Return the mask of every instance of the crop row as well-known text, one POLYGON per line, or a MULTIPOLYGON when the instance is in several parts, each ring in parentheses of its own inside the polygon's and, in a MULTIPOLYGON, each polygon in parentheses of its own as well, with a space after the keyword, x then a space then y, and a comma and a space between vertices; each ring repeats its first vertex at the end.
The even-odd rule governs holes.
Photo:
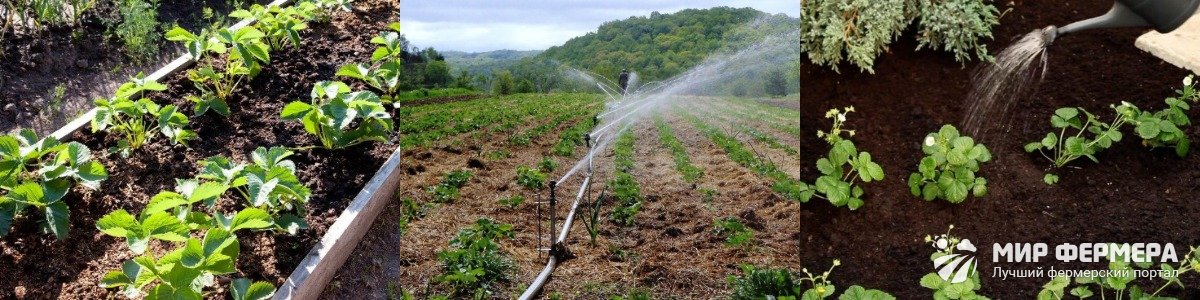
POLYGON ((518 95, 502 97, 515 105, 494 105, 497 101, 493 98, 475 100, 445 104, 420 106, 416 108, 406 108, 397 114, 421 117, 405 118, 411 120, 400 125, 399 132, 404 135, 401 139, 400 146, 425 146, 443 138, 474 131, 497 124, 498 128, 512 128, 528 117, 539 118, 549 114, 566 110, 572 106, 578 106, 580 101, 594 101, 597 97, 579 95, 569 101, 536 95, 518 95))
POLYGON ((790 177, 773 163, 759 157, 753 152, 746 149, 738 140, 723 133, 718 129, 706 123, 695 116, 676 107, 675 111, 691 122, 695 127, 715 144, 723 148, 730 159, 762 176, 772 179, 774 183, 772 187, 773 191, 790 200, 802 200, 802 193, 808 186, 790 177))
POLYGON ((633 158, 634 152, 635 137, 632 130, 626 130, 616 140, 613 148, 614 158, 614 178, 607 184, 612 191, 615 202, 611 218, 615 222, 623 226, 630 226, 634 224, 636 215, 642 206, 640 188, 638 182, 631 173, 635 166, 633 158))
POLYGON ((692 164, 685 147, 675 135, 674 131, 671 128, 663 119, 661 115, 655 115, 654 120, 659 133, 659 140, 663 147, 669 149, 674 159, 675 168, 682 176, 685 182, 691 183, 695 183, 704 175, 704 171, 692 164))
POLYGON ((801 136, 798 124, 798 117, 784 118, 768 115, 761 111, 756 111, 754 108, 738 105, 736 101, 725 101, 721 103, 729 105, 724 105, 708 104, 715 107, 713 109, 723 114, 732 116, 744 122, 753 122, 765 124, 774 129, 784 133, 792 135, 798 138, 801 136))
MULTIPOLYGON (((249 155, 253 161, 245 163, 218 156, 199 161, 201 173, 190 179, 178 179, 174 190, 158 193, 136 216, 121 208, 99 218, 96 227, 105 234, 125 239, 136 258, 124 262, 120 269, 106 273, 100 283, 104 288, 119 288, 126 297, 153 299, 199 299, 219 281, 218 277, 238 273, 236 259, 240 248, 236 233, 243 230, 265 230, 293 234, 308 227, 304 221, 310 193, 297 177, 295 163, 288 159, 294 153, 283 147, 260 148, 249 155), (218 209, 226 194, 233 194, 245 200, 240 211, 229 215, 218 209), (147 252, 150 240, 170 241, 162 257, 147 252)), ((185 98, 194 104, 191 117, 200 117, 210 111, 226 117, 231 111, 226 101, 238 87, 258 75, 270 60, 270 51, 300 46, 300 31, 307 29, 310 21, 328 21, 331 8, 351 9, 345 0, 300 1, 290 7, 253 5, 230 13, 233 19, 254 20, 252 25, 236 29, 203 30, 196 34, 177 27, 165 33, 166 39, 183 43, 197 66, 186 73, 198 93, 185 98)), ((62 201, 71 180, 93 189, 108 176, 103 167, 90 159, 91 151, 79 143, 58 144, 53 138, 38 139, 28 130, 0 139, 0 215, 0 223, 6 232, 12 219, 31 205, 45 212, 48 229, 60 238, 66 236, 66 206, 62 201)), ((313 89, 311 102, 294 101, 282 110, 281 119, 298 121, 322 143, 310 147, 338 149, 369 141, 387 142, 393 128, 391 117, 384 109, 382 99, 371 91, 353 91, 342 82, 320 82, 313 89)), ((200 137, 189 128, 189 116, 175 105, 160 105, 144 97, 148 93, 167 90, 165 85, 137 76, 119 87, 111 98, 97 100, 91 128, 94 133, 102 133, 120 139, 109 152, 129 156, 160 137, 173 144, 186 146, 189 141, 200 137)), ((398 24, 371 41, 380 46, 372 59, 383 63, 399 61, 398 24)), ((229 289, 235 299, 261 299, 275 293, 271 283, 235 279, 229 289)))

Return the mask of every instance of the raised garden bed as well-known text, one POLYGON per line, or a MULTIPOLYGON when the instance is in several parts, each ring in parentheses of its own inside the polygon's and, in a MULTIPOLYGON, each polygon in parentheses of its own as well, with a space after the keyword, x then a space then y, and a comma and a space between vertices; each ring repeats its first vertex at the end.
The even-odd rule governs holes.
MULTIPOLYGON (((335 70, 345 63, 368 60, 374 47, 368 41, 398 17, 396 4, 388 1, 356 1, 352 12, 334 13, 331 23, 311 23, 298 49, 285 48, 272 51, 271 61, 257 77, 236 89, 228 100, 232 111, 228 119, 212 113, 193 118, 190 127, 200 136, 187 147, 171 146, 161 139, 136 150, 127 158, 118 155, 96 156, 109 170, 109 177, 95 192, 74 187, 65 200, 71 207, 71 235, 66 239, 57 241, 39 230, 36 218, 17 218, 10 235, 0 241, 0 264, 10 266, 19 276, 7 276, 0 280, 0 298, 103 298, 116 292, 102 289, 98 283, 105 272, 120 268, 122 261, 133 257, 122 241, 95 231, 97 218, 113 210, 139 211, 157 192, 174 189, 176 179, 196 176, 198 160, 221 154, 244 162, 255 148, 271 146, 301 147, 318 143, 296 122, 280 120, 278 116, 285 104, 298 99, 308 99, 310 90, 317 81, 334 79, 335 70), (372 28, 377 30, 351 30, 354 28, 372 28)), ((367 143, 341 150, 304 150, 291 157, 297 166, 296 175, 313 192, 305 218, 310 228, 295 236, 264 232, 250 232, 239 235, 242 250, 234 277, 266 281, 279 287, 318 242, 342 212, 390 156, 396 144, 367 143)), ((164 104, 174 103, 190 111, 191 103, 182 97, 196 91, 183 73, 175 73, 160 81, 171 87, 167 91, 147 94, 153 101, 164 104)), ((97 152, 115 145, 115 137, 92 133, 84 128, 70 134, 67 139, 81 142, 97 152)), ((221 283, 210 297, 227 297, 226 283, 221 283)), ((231 212, 241 208, 242 203, 220 206, 221 211, 231 212)), ((166 249, 167 243, 151 242, 151 251, 166 249)))

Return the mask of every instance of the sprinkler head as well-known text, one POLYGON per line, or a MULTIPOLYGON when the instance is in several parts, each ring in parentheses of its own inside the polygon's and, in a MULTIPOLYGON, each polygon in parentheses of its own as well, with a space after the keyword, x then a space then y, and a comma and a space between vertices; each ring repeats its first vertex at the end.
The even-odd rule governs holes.
POLYGON ((1053 43, 1059 33, 1059 29, 1055 26, 1051 25, 1043 29, 1042 35, 1044 43, 1042 48, 1049 47, 1053 43))

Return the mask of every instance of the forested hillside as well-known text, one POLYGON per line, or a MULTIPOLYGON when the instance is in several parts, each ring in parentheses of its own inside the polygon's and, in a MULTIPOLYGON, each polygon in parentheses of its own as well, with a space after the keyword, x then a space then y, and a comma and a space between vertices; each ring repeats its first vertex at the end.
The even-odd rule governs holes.
POLYGON ((447 51, 441 52, 448 64, 450 64, 452 73, 458 74, 463 70, 467 70, 470 74, 485 75, 490 76, 492 72, 503 69, 507 69, 517 63, 520 59, 537 55, 543 51, 539 50, 521 51, 515 50, 496 50, 492 51, 472 53, 458 51, 447 51))
POLYGON ((635 70, 644 81, 650 81, 664 79, 686 70, 700 62, 711 53, 727 45, 726 39, 749 22, 762 18, 780 20, 786 27, 799 27, 799 20, 783 15, 772 16, 751 8, 716 7, 708 9, 688 9, 670 14, 653 13, 649 16, 637 16, 605 23, 595 32, 571 39, 561 46, 551 47, 536 58, 553 60, 575 67, 587 69, 607 77, 614 77, 623 69, 635 70))

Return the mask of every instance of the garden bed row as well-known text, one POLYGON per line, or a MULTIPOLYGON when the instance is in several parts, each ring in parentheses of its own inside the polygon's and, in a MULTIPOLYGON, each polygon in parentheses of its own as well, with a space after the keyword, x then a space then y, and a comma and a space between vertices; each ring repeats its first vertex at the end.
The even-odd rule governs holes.
MULTIPOLYGON (((121 262, 133 257, 122 240, 95 231, 98 219, 109 212, 122 209, 137 213, 157 192, 174 190, 176 179, 193 178, 199 170, 198 161, 221 154, 237 161, 250 161, 250 152, 259 147, 281 146, 303 148, 290 158, 295 164, 295 173, 312 194, 304 218, 309 228, 293 236, 271 232, 247 232, 237 236, 242 248, 234 277, 266 281, 279 287, 307 255, 325 256, 334 242, 347 253, 357 239, 353 233, 341 240, 321 237, 328 232, 340 232, 348 228, 363 227, 380 209, 363 205, 365 200, 350 201, 373 192, 380 189, 386 190, 372 199, 386 199, 396 178, 387 176, 385 161, 399 159, 393 154, 394 144, 366 143, 340 150, 303 149, 318 143, 299 122, 281 120, 278 115, 291 100, 307 101, 312 86, 318 81, 335 79, 334 74, 342 64, 369 60, 374 46, 368 41, 398 17, 396 4, 385 1, 357 1, 353 13, 334 14, 330 23, 313 23, 297 48, 287 47, 271 52, 271 60, 258 76, 235 89, 228 100, 231 111, 227 118, 212 113, 193 117, 187 129, 194 130, 198 138, 187 146, 171 145, 162 139, 154 140, 126 157, 114 154, 100 155, 100 151, 116 145, 117 137, 107 134, 92 134, 83 130, 61 130, 55 135, 80 142, 92 149, 97 160, 107 167, 109 176, 96 191, 75 187, 64 200, 70 204, 71 236, 59 241, 39 231, 36 218, 17 218, 12 233, 0 241, 0 264, 14 266, 13 271, 23 276, 10 276, 0 282, 0 297, 41 298, 101 298, 111 293, 100 287, 99 282, 106 272, 120 269, 121 262), (352 224, 336 221, 341 215, 362 215, 352 224), (347 28, 374 28, 378 30, 351 30, 347 28), (317 245, 311 255, 308 248, 317 245)), ((190 114, 192 105, 184 96, 196 93, 184 72, 158 72, 151 77, 161 77, 169 90, 145 94, 157 103, 177 105, 190 114)), ((301 289, 301 294, 288 293, 305 276, 293 276, 277 297, 314 298, 320 290, 301 289)), ((313 272, 313 278, 333 275, 328 265, 315 270, 301 268, 297 273, 313 272)), ((167 243, 151 242, 149 253, 160 253, 170 247, 167 243)), ((222 213, 236 212, 242 204, 224 204, 217 207, 222 213)), ((221 281, 215 289, 218 297, 225 297, 227 282, 221 281)), ((185 63, 183 58, 163 69, 177 69, 185 63)))

